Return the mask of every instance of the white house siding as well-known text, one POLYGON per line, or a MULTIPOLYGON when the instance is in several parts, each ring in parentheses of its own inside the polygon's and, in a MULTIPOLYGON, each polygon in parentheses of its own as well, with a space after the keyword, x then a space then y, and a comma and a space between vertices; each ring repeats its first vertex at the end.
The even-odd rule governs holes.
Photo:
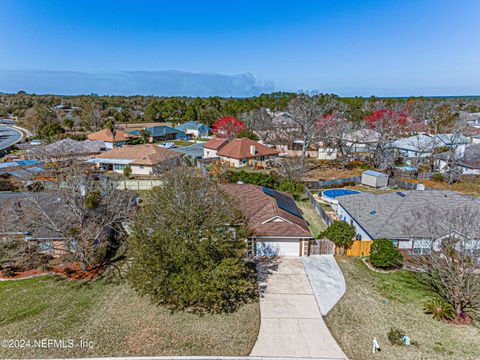
MULTIPOLYGON (((462 172, 462 174, 469 175, 480 175, 480 169, 474 169, 462 166, 459 166, 459 170, 460 168, 462 172)), ((447 166, 447 162, 443 160, 436 160, 436 164, 440 172, 444 172, 447 166)))
POLYGON ((345 221, 350 224, 354 225, 357 233, 357 239, 360 240, 373 240, 373 238, 356 222, 340 204, 337 207, 337 214, 340 219, 340 220, 345 221))
POLYGON ((333 149, 327 148, 319 148, 317 158, 321 160, 335 160, 337 157, 337 151, 333 149))
POLYGON ((204 158, 210 158, 217 157, 217 150, 209 149, 208 149, 204 147, 204 158))

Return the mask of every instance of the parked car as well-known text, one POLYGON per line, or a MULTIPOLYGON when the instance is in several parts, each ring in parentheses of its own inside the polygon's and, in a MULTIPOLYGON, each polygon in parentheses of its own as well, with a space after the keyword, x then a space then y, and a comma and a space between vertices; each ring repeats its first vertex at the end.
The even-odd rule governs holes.
POLYGON ((165 142, 167 143, 163 143, 158 146, 160 146, 167 149, 175 148, 175 144, 170 142, 165 142))

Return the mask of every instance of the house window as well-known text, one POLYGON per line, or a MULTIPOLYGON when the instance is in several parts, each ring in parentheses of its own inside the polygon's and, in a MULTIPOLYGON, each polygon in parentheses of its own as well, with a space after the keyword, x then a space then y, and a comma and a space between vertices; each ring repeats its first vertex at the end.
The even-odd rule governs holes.
POLYGON ((52 252, 53 250, 53 245, 51 241, 39 241, 37 242, 37 246, 39 250, 39 251, 44 252, 52 252))
POLYGON ((246 164, 247 163, 247 159, 245 158, 244 157, 241 161, 242 164, 246 164))
POLYGON ((265 156, 260 156, 260 160, 261 162, 265 161, 265 156))
POLYGON ((144 165, 140 165, 139 167, 140 169, 144 169, 144 165))
POLYGON ((359 233, 357 233, 355 238, 357 239, 355 240, 362 240, 362 235, 359 233))
POLYGON ((113 167, 113 169, 119 171, 123 171, 123 170, 125 166, 124 164, 114 164, 113 167))
POLYGON ((416 240, 414 241, 413 242, 413 252, 414 254, 423 255, 430 254, 431 252, 431 242, 427 240, 416 240))

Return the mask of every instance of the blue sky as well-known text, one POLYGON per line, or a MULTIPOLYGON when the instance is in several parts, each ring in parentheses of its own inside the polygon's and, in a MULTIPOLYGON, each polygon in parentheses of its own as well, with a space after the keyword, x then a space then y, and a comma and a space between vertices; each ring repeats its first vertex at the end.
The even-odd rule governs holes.
POLYGON ((282 90, 315 90, 347 96, 469 95, 480 94, 480 0, 371 0, 221 1, 106 1, 0 0, 0 15, 2 20, 0 42, 0 91, 14 92, 23 89, 30 92, 71 94, 92 92, 118 94, 198 95, 249 96, 263 91, 282 90))

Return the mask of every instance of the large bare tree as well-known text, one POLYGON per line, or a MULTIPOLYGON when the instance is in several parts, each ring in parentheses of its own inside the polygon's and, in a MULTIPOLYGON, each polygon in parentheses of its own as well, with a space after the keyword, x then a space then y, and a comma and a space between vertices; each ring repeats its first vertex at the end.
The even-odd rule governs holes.
POLYGON ((327 124, 321 120, 326 116, 332 113, 339 107, 339 103, 337 99, 334 95, 324 94, 326 95, 309 96, 301 94, 291 100, 288 106, 288 112, 291 114, 293 122, 297 125, 299 135, 302 141, 301 160, 301 171, 303 175, 305 167, 305 155, 308 148, 319 136, 327 124))
POLYGON ((409 254, 408 258, 413 266, 426 281, 431 284, 439 295, 453 305, 460 318, 465 311, 475 316, 480 310, 480 268, 479 264, 480 258, 480 203, 475 202, 470 205, 455 206, 449 209, 443 209, 432 206, 423 206, 421 211, 412 211, 412 221, 422 229, 415 229, 424 233, 426 237, 419 241, 423 243, 423 254, 409 254))

